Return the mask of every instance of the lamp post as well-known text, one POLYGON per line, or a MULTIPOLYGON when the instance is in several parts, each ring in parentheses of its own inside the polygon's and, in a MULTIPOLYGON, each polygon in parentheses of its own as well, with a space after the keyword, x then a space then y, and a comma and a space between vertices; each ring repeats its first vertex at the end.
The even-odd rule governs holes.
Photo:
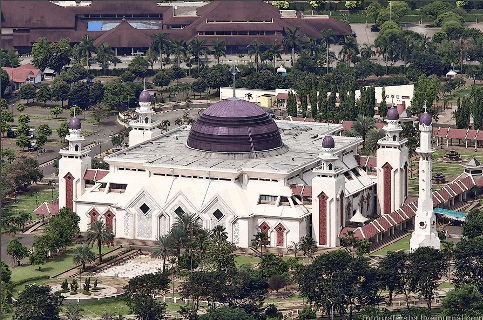
POLYGON ((329 320, 333 320, 334 319, 333 315, 334 305, 332 301, 330 300, 332 299, 326 299, 330 302, 331 306, 331 310, 330 313, 329 320))

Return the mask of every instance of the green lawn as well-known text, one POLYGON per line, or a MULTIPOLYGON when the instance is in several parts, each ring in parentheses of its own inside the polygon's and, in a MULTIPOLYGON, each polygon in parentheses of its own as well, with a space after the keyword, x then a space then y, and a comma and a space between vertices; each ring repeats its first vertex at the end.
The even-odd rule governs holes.
POLYGON ((30 190, 24 193, 17 197, 16 201, 13 201, 6 205, 4 209, 6 213, 16 214, 20 212, 33 212, 38 206, 44 202, 49 202, 53 200, 58 198, 58 191, 54 190, 52 195, 52 190, 47 189, 38 191, 30 190))
POLYGON ((81 308, 84 309, 82 313, 84 317, 89 316, 102 316, 103 313, 108 312, 117 315, 119 314, 124 315, 130 314, 129 308, 121 298, 115 297, 113 298, 106 298, 98 301, 94 301, 85 303, 80 303, 81 308))
POLYGON ((409 242, 410 240, 410 236, 407 236, 395 242, 390 245, 379 250, 373 253, 372 255, 385 255, 390 251, 394 252, 400 250, 409 250, 410 248, 409 242))
POLYGON ((258 263, 260 262, 260 258, 256 257, 242 256, 236 256, 235 258, 235 262, 237 266, 240 266, 246 264, 258 263))
MULTIPOLYGON (((23 265, 19 267, 11 268, 12 274, 11 281, 16 282, 30 278, 42 276, 52 276, 71 268, 75 266, 72 260, 73 255, 71 252, 74 247, 72 247, 67 250, 67 252, 61 256, 57 257, 53 259, 49 259, 44 265, 41 265, 41 271, 38 270, 38 266, 30 265, 23 265)), ((101 250, 104 253, 113 249, 113 247, 102 246, 101 250)), ((97 247, 93 247, 92 250, 97 253, 97 247)))
POLYGON ((454 288, 454 284, 449 282, 445 282, 441 283, 438 287, 438 289, 452 289, 454 288))

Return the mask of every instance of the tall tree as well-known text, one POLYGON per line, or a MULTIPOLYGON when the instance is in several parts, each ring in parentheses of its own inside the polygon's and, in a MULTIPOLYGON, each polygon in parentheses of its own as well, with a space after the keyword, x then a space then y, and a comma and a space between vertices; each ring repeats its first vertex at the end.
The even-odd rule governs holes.
POLYGON ((40 286, 35 284, 27 286, 19 295, 18 298, 14 304, 14 319, 21 320, 28 320, 32 319, 43 320, 59 320, 61 319, 59 315, 61 305, 64 298, 58 293, 52 293, 52 290, 50 286, 40 286))
POLYGON ((90 64, 90 58, 91 54, 97 52, 97 50, 95 46, 94 45, 94 39, 92 38, 88 35, 84 35, 80 42, 78 44, 78 48, 80 55, 86 58, 86 64, 89 70, 90 64))
POLYGON ((101 67, 105 75, 109 67, 109 63, 117 63, 121 61, 116 57, 116 56, 114 51, 111 46, 107 43, 103 43, 97 50, 96 60, 101 67))
POLYGON ((255 58, 256 72, 258 72, 260 57, 265 48, 264 44, 260 43, 256 38, 251 44, 246 47, 250 50, 248 52, 250 56, 250 58, 253 54, 255 58))
POLYGON ((49 45, 48 66, 54 70, 58 75, 63 67, 71 62, 70 61, 71 52, 70 39, 68 38, 61 38, 58 42, 54 42, 49 45))
POLYGON ((51 86, 52 95, 51 98, 54 101, 61 101, 61 106, 63 107, 64 100, 67 100, 70 91, 70 87, 68 83, 59 78, 58 78, 56 79, 55 79, 51 86))
POLYGON ((219 39, 211 41, 211 45, 213 50, 213 54, 216 60, 218 65, 220 62, 220 58, 226 56, 226 50, 225 41, 223 40, 217 40, 219 39))
POLYGON ((159 60, 161 65, 161 69, 163 69, 163 54, 164 54, 168 53, 171 45, 170 39, 169 41, 168 37, 169 33, 158 33, 154 35, 154 38, 152 44, 152 48, 160 55, 160 59, 159 60))
POLYGON ((49 63, 49 50, 50 52, 49 42, 47 38, 45 37, 40 37, 33 45, 31 54, 33 59, 32 62, 34 66, 41 70, 45 70, 48 67, 49 63))
POLYGON ((206 47, 205 40, 202 40, 197 37, 193 37, 190 41, 188 45, 188 50, 193 57, 195 59, 198 66, 198 72, 200 68, 200 63, 199 59, 201 55, 205 55, 206 53, 207 48, 206 47))
POLYGON ((368 117, 360 115, 359 115, 356 120, 353 124, 353 129, 356 133, 362 137, 363 141, 363 148, 365 148, 365 145, 366 137, 368 133, 371 129, 375 128, 374 120, 372 117, 368 117))
POLYGON ((20 266, 21 260, 29 255, 29 252, 26 246, 21 243, 17 238, 12 238, 8 244, 7 249, 6 251, 8 255, 12 256, 13 260, 17 263, 18 266, 20 266))
POLYGON ((90 223, 89 228, 86 234, 86 239, 89 244, 96 243, 98 248, 98 254, 99 262, 102 262, 102 257, 101 246, 112 243, 114 239, 114 235, 111 230, 103 221, 97 220, 90 223))
POLYGON ((74 264, 81 264, 82 266, 82 271, 85 271, 85 267, 86 263, 90 262, 95 260, 95 253, 86 245, 81 245, 83 246, 79 246, 75 247, 73 251, 72 250, 73 257, 72 257, 74 264))
POLYGON ((340 52, 339 55, 342 59, 342 60, 350 65, 350 64, 359 53, 359 51, 356 39, 352 36, 346 36, 340 52))
POLYGON ((303 40, 303 35, 302 35, 300 30, 300 26, 298 26, 292 29, 288 28, 284 28, 284 34, 283 43, 286 49, 291 49, 291 63, 292 67, 294 64, 294 60, 295 52, 300 46, 303 40))
POLYGON ((185 55, 187 51, 186 44, 185 40, 179 40, 175 39, 171 41, 173 54, 176 56, 176 65, 178 65, 179 67, 181 57, 185 55))

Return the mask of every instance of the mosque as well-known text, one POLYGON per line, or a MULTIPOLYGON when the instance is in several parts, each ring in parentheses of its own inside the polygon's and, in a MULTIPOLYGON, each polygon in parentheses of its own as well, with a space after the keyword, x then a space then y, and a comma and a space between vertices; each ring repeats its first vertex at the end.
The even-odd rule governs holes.
MULTIPOLYGON (((341 135, 342 125, 310 122, 275 121, 258 105, 234 98, 218 102, 208 107, 192 126, 182 126, 164 133, 157 128, 159 123, 153 120, 149 94, 145 89, 139 98, 138 118, 130 123, 129 146, 103 159, 110 165, 109 170, 91 169, 89 153, 83 146, 80 120, 74 116, 69 123, 68 148, 59 151, 62 157, 59 162, 59 207, 68 206, 80 216, 80 231, 86 231, 91 222, 101 219, 113 230, 116 238, 153 241, 168 233, 178 216, 184 213, 193 214, 197 222, 208 230, 220 225, 228 232, 228 240, 242 248, 249 248, 255 234, 260 231, 267 234, 271 247, 284 249, 308 235, 314 239, 319 247, 337 247, 345 231, 354 229, 357 237, 366 238, 361 225, 376 218, 385 217, 389 224, 388 230, 412 226, 415 220, 411 216, 396 222, 390 215, 402 206, 407 198, 408 154, 406 139, 402 139, 398 111, 393 108, 388 111, 384 137, 378 143, 376 174, 370 175, 359 164, 358 148, 362 143, 361 137, 345 137, 341 135)), ((424 128, 430 140, 432 131, 424 128)))

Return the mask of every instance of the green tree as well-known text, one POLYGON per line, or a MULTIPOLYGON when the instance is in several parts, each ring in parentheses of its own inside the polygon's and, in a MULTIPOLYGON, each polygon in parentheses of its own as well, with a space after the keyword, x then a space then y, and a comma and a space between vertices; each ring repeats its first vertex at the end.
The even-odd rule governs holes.
POLYGON ((253 54, 255 56, 255 60, 256 72, 258 72, 259 66, 260 57, 265 48, 264 44, 260 43, 256 38, 251 44, 246 47, 250 50, 248 52, 250 56, 250 58, 253 54))
POLYGON ((159 61, 161 65, 161 69, 163 69, 163 54, 165 54, 169 52, 171 46, 171 42, 168 38, 169 33, 156 33, 153 38, 152 47, 155 51, 159 53, 160 57, 159 61))
POLYGON ((294 95, 290 90, 288 94, 287 105, 287 112, 289 116, 296 117, 297 115, 297 103, 295 95, 294 95))
POLYGON ((19 90, 19 96, 23 99, 27 100, 34 99, 36 96, 36 90, 34 85, 30 83, 28 83, 23 85, 22 85, 19 90))
POLYGON ((214 269, 220 272, 228 272, 235 269, 235 258, 234 253, 237 248, 235 245, 228 241, 228 235, 224 227, 220 226, 216 226, 211 232, 209 238, 205 254, 204 254, 206 261, 212 265, 214 269))
POLYGON ((9 243, 7 247, 7 254, 9 254, 17 264, 19 267, 20 265, 21 260, 29 255, 29 252, 26 246, 25 246, 16 238, 12 238, 9 243))
POLYGON ((45 124, 42 124, 37 127, 37 131, 38 135, 43 135, 48 137, 52 135, 52 130, 49 125, 45 124))
POLYGON ((378 294, 379 286, 377 272, 369 264, 367 258, 363 257, 353 257, 347 251, 341 250, 337 250, 316 257, 312 263, 301 267, 298 273, 297 280, 300 286, 300 293, 318 308, 322 308, 331 316, 331 309, 337 312, 344 317, 348 316, 352 320, 353 312, 369 305, 375 305, 380 302, 381 298, 378 294))
POLYGON ((480 292, 483 293, 483 275, 481 271, 481 266, 483 262, 483 238, 479 235, 478 237, 466 239, 467 238, 462 239, 456 246, 454 250, 455 272, 455 277, 454 281, 458 287, 465 284, 475 285, 480 292))
POLYGON ((312 258, 313 254, 315 253, 317 249, 317 245, 315 241, 312 237, 308 236, 306 236, 302 238, 300 242, 300 248, 305 256, 312 258))
POLYGON ((82 108, 82 109, 86 109, 89 105, 89 99, 88 99, 90 92, 89 87, 86 82, 81 81, 83 82, 78 82, 73 85, 69 93, 69 104, 74 105, 76 105, 82 108))
POLYGON ((163 87, 164 86, 168 86, 171 81, 171 77, 170 73, 165 70, 162 70, 158 72, 153 79, 153 83, 157 86, 163 87))
POLYGON ((97 81, 90 87, 89 98, 90 105, 92 106, 99 103, 103 100, 104 96, 104 86, 101 82, 97 81))
POLYGON ((463 102, 459 96, 457 103, 457 108, 454 112, 454 117, 456 121, 456 127, 459 129, 465 129, 469 128, 470 124, 471 107, 471 103, 467 97, 463 97, 463 102))
POLYGON ((339 56, 342 57, 342 61, 347 62, 350 68, 350 63, 354 61, 355 57, 359 54, 359 51, 356 39, 352 36, 346 36, 340 52, 339 51, 339 56))
POLYGON ((37 101, 45 103, 44 104, 44 106, 46 106, 46 102, 51 99, 51 94, 52 96, 51 90, 49 86, 43 86, 37 91, 36 96, 37 101))
POLYGON ((126 106, 130 101, 133 102, 135 101, 135 92, 133 87, 128 84, 130 83, 125 83, 118 81, 117 81, 106 84, 104 87, 104 96, 103 100, 104 104, 111 108, 119 109, 126 106))
POLYGON ((364 151, 368 154, 375 154, 378 148, 378 144, 377 143, 380 139, 384 137, 385 135, 383 131, 376 128, 374 128, 368 131, 364 151))
POLYGON ((84 35, 80 42, 80 43, 77 44, 77 48, 80 56, 86 58, 86 64, 89 70, 90 64, 90 59, 91 53, 95 53, 97 51, 94 45, 94 39, 92 38, 88 35, 84 35))
POLYGON ((14 314, 13 318, 16 320, 29 320, 33 319, 40 320, 54 320, 61 319, 59 315, 61 305, 64 298, 58 293, 52 293, 50 285, 40 286, 34 284, 26 287, 19 295, 17 300, 14 304, 14 314))
POLYGON ((83 112, 83 110, 78 106, 75 105, 69 109, 69 113, 70 117, 74 117, 74 115, 77 117, 81 115, 83 112))
POLYGON ((65 138, 69 133, 68 122, 66 121, 62 121, 60 125, 56 130, 58 137, 62 140, 66 139, 65 138))
POLYGON ((49 63, 50 48, 48 39, 45 37, 40 37, 33 45, 31 54, 33 59, 32 62, 34 66, 43 71, 44 70, 48 67, 49 63))
POLYGON ((71 52, 70 39, 68 38, 61 38, 58 42, 54 42, 50 43, 49 47, 48 60, 48 67, 52 68, 58 75, 63 67, 71 62, 70 61, 71 52))
POLYGON ((0 70, 0 97, 4 97, 4 96, 6 92, 7 88, 9 88, 11 83, 10 80, 10 78, 8 74, 5 70, 1 69, 0 70))
POLYGON ((437 78, 429 78, 422 74, 418 79, 418 81, 411 104, 410 111, 414 114, 419 114, 424 111, 424 107, 425 101, 429 113, 434 114, 433 103, 436 99, 440 86, 440 80, 437 78))
POLYGON ((124 298, 133 313, 136 314, 137 318, 141 320, 159 320, 164 319, 164 314, 166 309, 166 305, 157 301, 156 296, 168 290, 170 281, 166 274, 158 272, 156 273, 146 274, 132 278, 124 288, 124 298))
POLYGON ((267 279, 277 275, 282 275, 288 271, 288 266, 286 262, 280 257, 272 253, 265 253, 261 258, 259 265, 259 269, 263 276, 267 279))
POLYGON ((16 145, 20 147, 23 150, 28 147, 30 146, 30 140, 27 136, 23 135, 21 135, 17 137, 16 141, 16 145))
POLYGON ((388 290, 389 294, 389 298, 388 305, 392 305, 393 299, 393 294, 405 293, 407 299, 409 292, 406 291, 407 286, 405 286, 408 270, 408 255, 403 251, 398 251, 396 252, 388 252, 388 253, 379 264, 378 269, 380 273, 382 285, 388 290))
POLYGON ((353 125, 353 129, 356 133, 362 137, 363 141, 363 148, 365 148, 365 143, 367 134, 368 134, 371 129, 375 128, 374 119, 371 117, 367 117, 360 115, 359 115, 353 125))
POLYGON ((25 109, 25 105, 21 103, 18 103, 16 106, 16 110, 19 112, 23 112, 25 109))
POLYGON ((410 280, 411 286, 413 291, 421 295, 426 301, 429 310, 431 310, 433 297, 434 299, 435 291, 439 285, 439 281, 444 274, 446 274, 448 267, 448 262, 444 254, 439 250, 429 247, 420 247, 409 255, 410 271, 411 276, 410 280))
POLYGON ((226 48, 225 41, 223 40, 217 40, 219 39, 211 41, 211 45, 213 50, 213 55, 216 60, 217 60, 217 64, 219 65, 221 56, 222 57, 225 57, 226 55, 226 48))
POLYGON ((41 147, 46 143, 48 139, 47 136, 42 134, 38 134, 35 141, 36 142, 36 146, 40 148, 41 147))
POLYGON ((445 316, 452 316, 463 317, 461 316, 475 317, 480 316, 483 312, 483 296, 481 292, 479 292, 475 286, 470 284, 468 284, 456 288, 448 292, 446 296, 442 300, 442 308, 441 313, 445 316))
POLYGON ((207 313, 200 316, 199 317, 200 320, 216 320, 220 319, 227 320, 253 320, 257 319, 251 315, 241 308, 232 308, 228 306, 222 306, 222 307, 210 309, 207 313))
POLYGON ((5 50, 0 50, 0 65, 1 65, 5 67, 10 67, 15 68, 19 66, 20 66, 20 59, 18 53, 12 50, 4 51, 5 50))
POLYGON ((63 109, 63 106, 64 100, 67 100, 69 95, 70 89, 70 87, 68 83, 59 78, 56 78, 52 84, 51 87, 51 94, 52 92, 51 99, 54 101, 61 101, 61 105, 63 109))
POLYGON ((264 246, 266 248, 269 244, 269 242, 267 234, 263 232, 258 232, 254 237, 251 242, 252 246, 258 249, 259 246, 260 248, 260 254, 262 257, 263 253, 263 248, 264 246))
POLYGON ((61 115, 63 112, 63 108, 60 106, 54 106, 50 108, 50 115, 55 117, 57 120, 58 115, 61 115))
POLYGON ((300 28, 299 26, 296 27, 292 29, 288 28, 284 28, 284 33, 283 44, 287 49, 291 49, 291 63, 292 67, 294 65, 294 61, 295 51, 298 50, 301 45, 303 36, 301 33, 300 28))
POLYGON ((84 246, 79 246, 75 247, 73 251, 72 251, 74 264, 81 264, 82 266, 82 272, 83 270, 84 272, 86 263, 91 262, 95 260, 95 253, 86 245, 82 245, 84 246))
POLYGON ((131 62, 128 67, 128 70, 138 77, 145 77, 147 73, 148 69, 150 65, 149 63, 144 57, 140 56, 136 56, 131 62))
POLYGON ((120 62, 119 58, 117 58, 114 51, 111 46, 107 43, 103 43, 97 50, 96 60, 105 74, 109 68, 109 64, 112 63, 116 63, 120 62))
POLYGON ((385 118, 387 114, 388 108, 386 101, 385 87, 382 88, 382 92, 381 94, 382 98, 378 108, 379 114, 382 118, 385 118))
POLYGON ((104 119, 110 115, 110 109, 108 105, 103 103, 98 103, 90 108, 90 111, 96 122, 100 122, 104 119))
POLYGON ((470 239, 475 238, 482 236, 483 236, 483 211, 476 210, 472 210, 468 215, 466 218, 465 224, 463 224, 463 236, 470 239))
POLYGON ((375 1, 373 1, 366 7, 364 11, 365 15, 373 21, 373 23, 376 23, 377 19, 377 17, 381 8, 381 6, 379 2, 375 1))
POLYGON ((27 114, 22 114, 20 115, 19 115, 18 119, 18 123, 21 124, 28 124, 30 121, 30 116, 27 114))
POLYGON ((89 228, 86 234, 86 239, 89 244, 97 243, 98 251, 99 262, 102 262, 102 258, 101 247, 103 245, 109 244, 113 242, 114 238, 112 231, 103 221, 98 220, 92 222, 89 226, 89 228))
POLYGON ((201 55, 205 55, 207 51, 205 40, 202 40, 196 37, 193 37, 188 44, 188 50, 193 57, 195 59, 198 66, 198 72, 200 68, 200 63, 199 59, 201 55))

